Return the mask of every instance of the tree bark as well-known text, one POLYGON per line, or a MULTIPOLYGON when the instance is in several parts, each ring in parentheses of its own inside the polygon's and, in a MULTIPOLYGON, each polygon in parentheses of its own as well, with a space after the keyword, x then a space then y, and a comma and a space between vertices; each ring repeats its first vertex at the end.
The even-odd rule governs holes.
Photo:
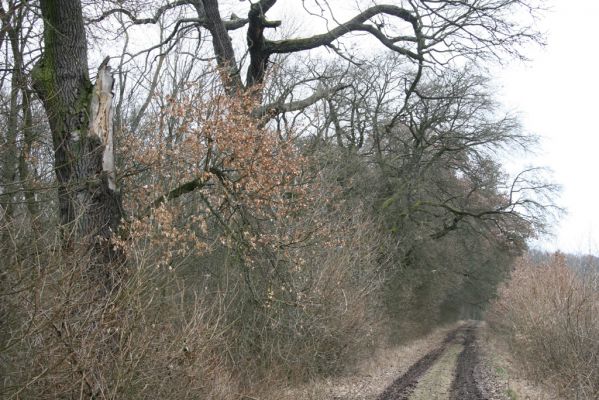
POLYGON ((44 23, 44 54, 32 73, 35 88, 44 105, 52 133, 55 157, 55 170, 57 178, 60 223, 67 239, 82 242, 96 248, 101 245, 100 254, 106 262, 111 260, 113 255, 106 240, 118 227, 121 217, 120 197, 116 187, 112 138, 112 88, 113 80, 106 60, 99 69, 96 86, 92 87, 88 74, 86 37, 80 0, 42 0, 40 4, 44 23))
POLYGON ((279 21, 273 22, 266 21, 265 13, 276 3, 276 0, 262 0, 252 4, 248 16, 249 24, 246 38, 250 57, 250 64, 248 68, 246 84, 249 88, 263 83, 268 64, 268 60, 270 56, 269 52, 265 50, 266 40, 264 36, 264 28, 278 27, 281 23, 279 21))
POLYGON ((221 70, 223 74, 223 81, 230 95, 242 89, 243 87, 231 39, 226 28, 224 23, 221 18, 218 4, 218 0, 202 0, 202 3, 206 17, 206 28, 210 31, 213 42, 213 47, 216 57, 218 66, 221 70))

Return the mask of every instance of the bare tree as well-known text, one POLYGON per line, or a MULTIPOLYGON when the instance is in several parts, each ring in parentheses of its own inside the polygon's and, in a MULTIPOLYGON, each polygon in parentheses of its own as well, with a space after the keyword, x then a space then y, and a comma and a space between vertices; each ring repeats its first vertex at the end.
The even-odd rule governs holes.
MULTIPOLYGON (((416 68, 404 88, 411 93, 416 87, 424 69, 448 65, 455 59, 464 58, 475 60, 494 58, 499 59, 507 53, 521 57, 520 45, 529 41, 541 41, 541 36, 531 26, 518 25, 512 15, 519 13, 533 15, 539 8, 533 0, 485 0, 473 4, 463 1, 441 1, 423 0, 384 4, 376 4, 357 12, 354 16, 343 22, 339 22, 334 12, 334 2, 317 2, 313 5, 303 2, 306 13, 305 18, 318 14, 325 18, 328 29, 325 33, 274 40, 266 33, 283 25, 286 21, 272 21, 267 18, 267 13, 277 4, 277 0, 263 0, 251 2, 249 6, 233 6, 240 9, 228 19, 223 18, 218 0, 178 0, 156 7, 150 17, 139 16, 136 11, 120 6, 112 7, 108 4, 100 9, 90 21, 99 22, 115 15, 126 15, 132 24, 155 24, 175 8, 188 9, 189 15, 178 19, 165 42, 177 39, 176 32, 194 27, 205 28, 212 37, 214 57, 223 74, 223 81, 230 95, 239 90, 260 90, 270 66, 272 56, 298 53, 324 47, 335 52, 343 59, 359 63, 359 56, 342 50, 343 40, 358 34, 367 34, 383 47, 400 55, 413 64, 416 68), (246 39, 244 57, 238 58, 235 53, 236 46, 228 32, 246 27, 246 39), (245 82, 241 78, 242 69, 247 70, 245 82), (237 17, 238 13, 248 13, 245 18, 237 17)), ((332 89, 307 96, 306 105, 330 96, 332 89)), ((278 112, 285 112, 287 108, 279 107, 278 112)))

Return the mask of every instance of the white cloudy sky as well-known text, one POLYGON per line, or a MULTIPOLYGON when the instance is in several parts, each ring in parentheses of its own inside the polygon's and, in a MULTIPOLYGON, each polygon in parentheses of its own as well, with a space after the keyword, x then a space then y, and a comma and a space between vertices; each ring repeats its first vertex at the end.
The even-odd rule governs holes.
POLYGON ((552 7, 542 22, 542 29, 547 32, 547 47, 531 52, 532 61, 525 64, 513 63, 497 73, 501 87, 502 100, 509 108, 519 110, 525 128, 542 137, 542 147, 537 157, 531 163, 549 166, 554 172, 554 180, 562 185, 560 204, 568 210, 555 227, 555 237, 545 238, 538 245, 546 249, 599 254, 599 121, 599 57, 595 40, 599 10, 599 0, 551 0, 546 3, 552 7))

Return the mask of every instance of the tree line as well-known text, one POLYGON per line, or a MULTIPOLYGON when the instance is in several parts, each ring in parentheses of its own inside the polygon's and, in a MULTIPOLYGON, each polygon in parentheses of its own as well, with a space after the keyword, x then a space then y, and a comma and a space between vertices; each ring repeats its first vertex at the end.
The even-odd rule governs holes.
POLYGON ((535 167, 508 175, 501 163, 503 153, 528 151, 537 141, 497 101, 486 68, 492 63, 525 56, 524 47, 544 40, 533 24, 542 5, 532 0, 433 1, 424 0, 366 4, 349 15, 334 1, 306 1, 297 5, 292 18, 276 0, 230 2, 213 0, 139 1, 28 1, 6 0, 0 6, 1 95, 0 200, 3 257, 8 261, 2 272, 2 347, 6 352, 4 392, 68 396, 75 389, 90 397, 140 397, 163 392, 184 398, 200 393, 227 398, 210 376, 228 376, 229 386, 251 391, 254 377, 294 380, 337 372, 380 340, 401 340, 447 321, 480 315, 529 239, 548 230, 556 187, 535 167), (159 388, 143 379, 161 368, 177 369, 176 377, 159 388), (322 26, 316 34, 293 26, 315 22, 322 26), (157 349, 154 359, 136 346, 157 349), (93 352, 83 351, 84 343, 93 343, 93 352), (268 15, 288 15, 277 21, 268 15))

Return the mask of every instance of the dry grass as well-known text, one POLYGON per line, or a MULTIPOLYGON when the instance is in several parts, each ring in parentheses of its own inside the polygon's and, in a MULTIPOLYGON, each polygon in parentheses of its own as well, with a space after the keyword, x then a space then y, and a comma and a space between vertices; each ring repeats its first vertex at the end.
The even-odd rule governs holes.
POLYGON ((526 378, 526 371, 523 371, 521 363, 517 362, 506 341, 489 328, 488 325, 483 323, 478 331, 478 339, 480 355, 493 378, 496 387, 500 392, 498 395, 511 400, 519 399, 538 400, 559 400, 560 398, 556 391, 547 384, 532 381, 526 378))
POLYGON ((489 313, 489 321, 492 328, 506 339, 512 353, 529 376, 540 382, 551 382, 558 386, 561 398, 584 399, 596 399, 599 395, 599 301, 599 295, 597 277, 589 275, 584 278, 568 267, 563 256, 557 253, 550 261, 537 266, 526 260, 521 260, 517 265, 510 282, 500 290, 500 296, 489 313))
POLYGON ((425 374, 419 381, 413 393, 410 397, 410 400, 444 400, 448 399, 451 391, 453 381, 455 377, 457 363, 458 357, 465 347, 461 344, 455 343, 448 347, 439 359, 425 374))

